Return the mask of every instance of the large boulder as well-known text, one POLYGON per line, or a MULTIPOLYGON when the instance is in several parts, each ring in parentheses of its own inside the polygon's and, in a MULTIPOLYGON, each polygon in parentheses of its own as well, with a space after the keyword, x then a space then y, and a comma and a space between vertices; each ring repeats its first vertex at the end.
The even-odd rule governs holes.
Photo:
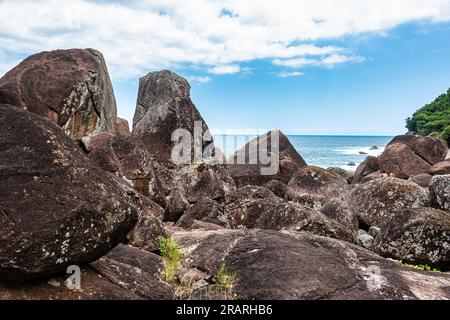
POLYGON ((432 165, 444 160, 448 151, 448 147, 445 141, 437 137, 430 136, 412 135, 402 135, 394 138, 388 145, 388 147, 395 144, 402 144, 408 146, 415 154, 423 159, 432 165))
POLYGON ((379 162, 378 158, 371 156, 370 156, 366 158, 364 162, 359 165, 353 178, 352 183, 354 183, 367 182, 366 177, 378 171, 379 171, 380 167, 379 166, 379 162))
POLYGON ((402 212, 404 209, 425 206, 429 203, 429 194, 425 189, 410 181, 390 177, 378 179, 362 184, 356 186, 349 194, 348 201, 350 208, 358 217, 363 224, 370 226, 375 226, 382 227, 398 214, 402 212))
POLYGON ((418 208, 416 209, 406 209, 392 219, 382 230, 378 237, 376 238, 375 251, 382 256, 415 264, 432 266, 437 267, 443 270, 450 270, 450 213, 430 208, 418 208))
POLYGON ((450 160, 444 160, 446 161, 439 162, 432 166, 429 172, 432 175, 443 175, 450 174, 450 160))
POLYGON ((343 199, 348 190, 348 184, 346 180, 339 176, 327 170, 317 167, 310 166, 299 169, 293 176, 287 186, 287 195, 288 199, 320 210, 323 205, 332 198, 343 199))
POLYGON ((406 179, 412 176, 428 172, 431 168, 431 164, 415 153, 411 148, 404 144, 400 143, 393 143, 395 144, 390 144, 379 158, 379 162, 380 170, 385 173, 392 174, 399 178, 406 179))
MULTIPOLYGON (((200 230, 188 232, 175 232, 173 238, 180 245, 185 256, 183 263, 186 268, 205 271, 209 278, 214 278, 223 265, 229 273, 236 273, 237 280, 229 294, 240 300, 326 300, 335 299, 339 300, 384 299, 394 300, 415 299, 450 299, 450 275, 429 273, 412 269, 384 259, 373 253, 358 246, 336 240, 303 233, 253 230, 219 230, 207 232, 200 230)), ((208 285, 200 291, 208 293, 208 285)), ((209 296, 198 293, 206 300, 209 296)))
POLYGON ((101 53, 92 49, 73 49, 44 52, 31 56, 26 59, 0 79, 0 103, 9 104, 25 109, 31 112, 49 119, 64 129, 71 138, 79 140, 93 133, 106 132, 114 134, 117 114, 115 97, 105 61, 101 53))
POLYGON ((306 166, 306 163, 291 144, 289 140, 281 131, 275 130, 267 133, 251 141, 241 149, 236 152, 228 161, 231 174, 238 187, 249 185, 262 185, 272 180, 278 180, 286 184, 288 183, 294 173, 299 169, 306 166), (269 154, 271 159, 263 159, 269 154), (260 157, 263 153, 263 158, 260 157))
POLYGON ((97 259, 120 243, 137 222, 138 209, 133 199, 116 180, 110 177, 95 164, 87 158, 81 149, 58 127, 48 120, 25 110, 10 105, 0 105, 0 274, 0 280, 23 281, 48 276, 63 271, 70 265, 87 263, 97 259))
POLYGON ((450 211, 450 175, 445 175, 441 176, 434 176, 429 186, 431 203, 433 207, 446 211, 450 211))
MULTIPOLYGON (((190 95, 190 85, 186 80, 172 72, 168 71, 150 73, 146 76, 140 79, 139 91, 138 95, 136 112, 134 116, 133 125, 133 133, 142 139, 148 150, 150 151, 157 161, 164 162, 171 162, 171 157, 174 145, 172 140, 172 136, 175 131, 181 129, 190 134, 192 140, 190 145, 193 146, 194 142, 194 134, 199 133, 199 138, 203 137, 204 133, 209 131, 207 126, 201 115, 191 100, 190 95), (196 132, 196 123, 200 124, 196 132)), ((202 152, 212 141, 204 141, 202 144, 202 152)), ((193 154, 191 154, 191 162, 193 154)))

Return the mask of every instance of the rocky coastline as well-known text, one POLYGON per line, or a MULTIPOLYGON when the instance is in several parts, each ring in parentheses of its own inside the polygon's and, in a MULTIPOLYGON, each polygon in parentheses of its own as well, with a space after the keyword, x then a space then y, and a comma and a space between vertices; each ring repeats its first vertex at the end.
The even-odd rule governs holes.
POLYGON ((141 78, 133 125, 117 117, 116 101, 104 57, 94 49, 72 49, 39 53, 26 59, 0 79, 0 300, 92 300, 121 299, 126 300, 219 299, 260 300, 381 299, 385 300, 450 299, 450 153, 447 143, 440 138, 412 133, 395 137, 379 157, 369 156, 352 174, 340 169, 309 166, 281 131, 270 132, 252 141, 227 160, 209 137, 198 147, 206 159, 190 165, 172 162, 173 132, 179 129, 193 136, 208 131, 207 125, 191 99, 189 82, 171 71, 153 72, 141 78), (262 162, 238 164, 236 159, 259 159, 252 151, 263 147, 270 152, 277 148, 279 171, 263 176, 260 171, 268 165, 262 162), (67 287, 68 270, 72 265, 80 268, 81 287, 73 289, 67 287))

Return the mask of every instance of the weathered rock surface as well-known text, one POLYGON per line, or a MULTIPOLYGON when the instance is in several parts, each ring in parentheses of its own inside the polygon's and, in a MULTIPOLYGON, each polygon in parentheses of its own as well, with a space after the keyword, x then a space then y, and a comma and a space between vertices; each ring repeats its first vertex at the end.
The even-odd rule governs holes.
POLYGON ((76 48, 71 50, 60 50, 45 52, 30 56, 0 79, 0 103, 8 104, 25 109, 31 112, 49 119, 65 129, 68 135, 75 140, 79 140, 93 133, 106 132, 114 134, 117 114, 115 97, 105 62, 101 53, 92 49, 81 50, 76 48))
POLYGON ((402 144, 407 146, 417 155, 432 165, 444 160, 448 151, 448 147, 445 141, 439 138, 430 136, 410 135, 402 135, 396 137, 389 143, 388 147, 395 144, 402 144))
POLYGON ((29 300, 33 301, 38 300, 67 300, 71 301, 76 300, 141 300, 143 299, 129 290, 126 290, 93 272, 88 266, 81 270, 81 282, 82 290, 69 290, 64 283, 67 277, 57 276, 53 279, 47 279, 22 285, 10 286, 5 286, 0 283, 0 300, 29 300))
POLYGON ((164 222, 176 222, 182 217, 186 210, 190 207, 190 203, 186 199, 181 191, 177 188, 171 192, 168 198, 164 218, 164 222))
POLYGON ((405 209, 410 208, 415 208, 425 206, 429 203, 429 196, 427 191, 411 181, 407 181, 396 178, 382 178, 362 184, 356 186, 349 195, 348 201, 351 205, 351 209, 363 223, 369 226, 375 226, 382 227, 394 217, 405 209))
POLYGON ((175 298, 175 294, 171 286, 161 280, 161 271, 163 268, 163 262, 161 257, 138 249, 123 245, 120 245, 98 261, 92 263, 91 266, 95 271, 115 285, 130 291, 138 296, 148 300, 170 300, 175 298))
POLYGON ((238 187, 249 185, 262 185, 272 180, 277 180, 287 184, 295 172, 300 168, 306 166, 306 163, 292 145, 287 137, 280 131, 271 131, 251 141, 241 149, 236 152, 228 161, 231 174, 238 187), (261 159, 261 154, 265 156, 270 153, 274 158, 272 162, 268 165, 269 159, 261 159), (274 169, 275 173, 267 169, 271 168, 272 164, 274 169), (279 157, 276 156, 278 150, 279 157))
POLYGON ((157 242, 158 237, 166 237, 167 235, 164 229, 163 220, 165 212, 164 209, 154 202, 147 198, 139 195, 135 195, 135 202, 139 208, 138 213, 138 222, 133 229, 127 236, 129 245, 151 252, 159 250, 158 240, 157 242))
POLYGON ((450 211, 450 175, 445 175, 441 176, 434 176, 429 186, 431 203, 433 207, 446 211, 450 211))
POLYGON ((444 270, 450 270, 450 213, 430 208, 419 208, 415 209, 406 209, 392 219, 382 230, 376 241, 375 251, 379 254, 383 256, 411 263, 434 266, 444 270))
POLYGON ((379 160, 375 157, 370 156, 366 158, 364 162, 359 165, 353 178, 352 183, 353 183, 368 182, 363 179, 369 175, 376 172, 380 169, 379 164, 379 160))
POLYGON ((186 268, 198 269, 214 276, 222 263, 228 271, 237 273, 238 280, 233 291, 239 300, 252 300, 289 299, 294 300, 347 299, 450 299, 450 275, 429 273, 414 270, 384 259, 375 254, 360 247, 337 240, 315 236, 305 233, 283 233, 271 231, 245 230, 218 230, 210 231, 175 232, 173 239, 182 246, 185 255, 184 264, 186 268))
POLYGON ((271 191, 277 196, 280 198, 284 198, 286 197, 287 187, 283 182, 276 180, 272 180, 263 185, 263 186, 271 191))
POLYGON ((359 230, 357 233, 355 241, 355 243, 369 250, 373 250, 374 244, 374 237, 369 234, 365 231, 363 230, 359 230))
POLYGON ((195 204, 189 208, 183 216, 177 222, 176 226, 181 228, 190 229, 196 221, 206 222, 224 227, 228 227, 228 221, 224 214, 224 210, 222 206, 216 201, 206 198, 200 200, 195 204))
POLYGON ((351 210, 349 204, 345 201, 335 198, 325 202, 320 211, 322 214, 346 227, 350 232, 356 232, 359 226, 358 218, 356 214, 351 210))
POLYGON ((393 143, 395 144, 390 144, 379 158, 380 170, 385 173, 392 174, 399 178, 406 179, 412 176, 428 172, 431 168, 431 164, 418 155, 409 147, 405 144, 399 143, 393 143))
POLYGON ((432 175, 443 175, 450 174, 450 160, 446 160, 446 161, 439 162, 432 166, 429 172, 432 175))
POLYGON ((164 207, 166 203, 165 191, 162 186, 161 182, 156 174, 154 165, 151 155, 148 151, 143 143, 136 136, 118 136, 114 137, 107 134, 101 134, 85 138, 83 141, 86 149, 89 153, 89 157, 100 166, 103 170, 113 173, 122 178, 134 186, 137 191, 164 207))
POLYGON ((365 177, 359 182, 364 183, 381 178, 387 177, 391 176, 389 174, 383 173, 381 171, 378 171, 371 173, 365 176, 365 177))
POLYGON ((97 259, 121 242, 137 222, 138 210, 132 198, 126 194, 121 185, 107 175, 84 155, 81 149, 65 135, 63 131, 48 120, 16 107, 0 104, 0 275, 0 279, 11 281, 25 281, 52 275, 62 271, 70 265, 87 263, 97 259))
POLYGON ((119 136, 129 136, 131 133, 129 124, 127 120, 117 117, 116 120, 116 134, 119 136))
POLYGON ((319 167, 303 167, 295 173, 287 186, 287 195, 288 199, 320 210, 324 204, 332 198, 343 199, 348 190, 348 182, 339 176, 319 167))
POLYGON ((433 177, 429 174, 425 173, 410 177, 409 180, 415 183, 424 188, 428 188, 429 184, 430 185, 432 178, 433 177))
POLYGON ((427 173, 424 173, 420 174, 416 175, 418 176, 414 176, 410 178, 409 179, 409 180, 415 183, 416 183, 423 188, 428 188, 431 182, 431 180, 433 177, 433 176, 427 173))
POLYGON ((331 167, 327 169, 327 170, 334 174, 335 174, 341 177, 347 181, 352 181, 355 173, 346 170, 338 167, 331 167))
MULTIPOLYGON (((147 148, 158 162, 170 162, 173 148, 172 135, 174 131, 180 129, 185 130, 192 136, 191 144, 193 147, 195 122, 199 122, 200 139, 205 132, 209 131, 207 126, 199 112, 191 100, 190 95, 190 91, 191 87, 187 81, 174 73, 169 71, 162 71, 150 73, 146 76, 140 79, 139 91, 136 111, 133 123, 133 133, 142 139, 147 148)), ((211 143, 205 141, 202 145, 202 150, 211 143)))
POLYGON ((175 187, 178 187, 186 199, 191 203, 195 203, 207 197, 213 200, 220 201, 225 201, 228 196, 236 189, 236 185, 229 172, 224 165, 216 164, 204 164, 198 165, 186 166, 177 170, 173 178, 175 187))
POLYGON ((300 231, 307 231, 315 234, 322 235, 349 241, 353 241, 354 236, 351 230, 337 222, 330 219, 319 212, 309 207, 294 203, 282 201, 271 192, 265 188, 252 186, 247 186, 238 190, 231 196, 231 200, 226 206, 225 213, 231 227, 236 228, 262 229, 269 230, 281 230, 286 229, 300 231))

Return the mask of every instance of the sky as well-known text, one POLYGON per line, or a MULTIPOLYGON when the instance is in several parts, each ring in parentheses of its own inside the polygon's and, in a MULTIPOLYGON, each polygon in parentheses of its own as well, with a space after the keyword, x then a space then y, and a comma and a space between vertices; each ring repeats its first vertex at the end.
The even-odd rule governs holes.
POLYGON ((397 135, 405 132, 405 119, 416 110, 450 88, 450 0, 223 0, 133 0, 129 1, 79 0, 66 1, 52 0, 0 0, 0 76, 31 54, 47 50, 73 48, 96 48, 104 54, 111 75, 118 104, 118 115, 132 122, 135 109, 139 78, 152 71, 169 69, 188 79, 192 86, 192 99, 214 133, 235 132, 251 129, 281 129, 287 134, 376 135, 397 135))

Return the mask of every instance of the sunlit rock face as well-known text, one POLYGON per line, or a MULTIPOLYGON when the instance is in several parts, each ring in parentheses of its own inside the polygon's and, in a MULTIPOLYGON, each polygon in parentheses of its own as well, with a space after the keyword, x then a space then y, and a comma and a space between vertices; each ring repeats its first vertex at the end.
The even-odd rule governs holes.
POLYGON ((79 140, 94 133, 107 132, 115 134, 117 113, 115 97, 105 61, 101 53, 93 49, 73 49, 44 52, 30 56, 0 79, 0 103, 10 104, 47 118, 66 130, 66 132, 72 139, 79 140))
POLYGON ((202 142, 202 151, 210 144, 212 139, 201 139, 204 134, 209 131, 207 126, 201 115, 193 103, 190 97, 190 92, 191 88, 187 80, 170 71, 152 72, 140 79, 140 83, 136 110, 133 122, 133 134, 137 135, 144 143, 156 160, 163 162, 170 162, 173 148, 172 135, 177 130, 186 130, 191 136, 193 145, 196 126, 202 142))

